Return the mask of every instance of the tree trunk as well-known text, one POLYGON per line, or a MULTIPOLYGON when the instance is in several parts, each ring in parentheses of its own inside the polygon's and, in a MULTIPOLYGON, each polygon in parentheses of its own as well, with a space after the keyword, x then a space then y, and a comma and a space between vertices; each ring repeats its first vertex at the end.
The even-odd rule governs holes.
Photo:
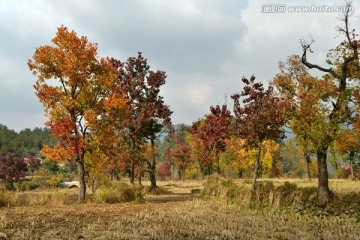
POLYGON ((317 153, 318 166, 319 176, 318 191, 317 195, 318 205, 320 206, 324 206, 330 201, 331 195, 328 184, 328 180, 327 159, 327 151, 325 150, 318 150, 317 153))
POLYGON ((80 184, 79 191, 79 201, 84 201, 86 196, 86 192, 85 175, 85 170, 84 163, 81 161, 77 161, 77 163, 79 174, 79 186, 80 184))
POLYGON ((135 162, 133 159, 131 162, 130 180, 130 182, 133 186, 135 182, 135 162))
POLYGON ((349 154, 350 169, 351 171, 351 178, 353 179, 355 178, 354 171, 354 165, 353 167, 354 163, 354 158, 355 152, 351 151, 349 154))
POLYGON ((142 173, 139 173, 138 178, 138 182, 139 186, 142 186, 142 173))
POLYGON ((304 155, 306 170, 306 178, 307 180, 311 180, 310 164, 311 160, 310 158, 310 154, 307 152, 305 152, 304 155))
POLYGON ((252 191, 255 192, 256 188, 256 182, 258 174, 258 170, 259 166, 261 153, 262 149, 262 144, 260 144, 259 147, 255 163, 254 173, 253 177, 252 186, 252 191))
POLYGON ((150 166, 148 166, 149 168, 149 172, 151 184, 150 188, 152 189, 157 188, 156 179, 156 164, 155 147, 155 143, 154 139, 151 139, 151 143, 152 157, 150 166))
POLYGON ((354 171, 353 162, 354 161, 350 160, 350 164, 351 174, 351 178, 354 179, 355 178, 354 171))
POLYGON ((184 179, 184 170, 182 169, 181 168, 178 172, 180 180, 183 181, 184 179))
POLYGON ((157 188, 156 179, 155 169, 151 169, 149 172, 151 185, 150 188, 153 189, 157 188))

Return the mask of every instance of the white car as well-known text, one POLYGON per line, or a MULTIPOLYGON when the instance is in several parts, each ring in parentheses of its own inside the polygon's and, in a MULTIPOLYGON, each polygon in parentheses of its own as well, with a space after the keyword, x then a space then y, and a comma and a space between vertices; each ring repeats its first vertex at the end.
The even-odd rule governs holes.
POLYGON ((61 187, 70 188, 78 187, 79 189, 80 185, 79 181, 65 181, 60 184, 61 187))

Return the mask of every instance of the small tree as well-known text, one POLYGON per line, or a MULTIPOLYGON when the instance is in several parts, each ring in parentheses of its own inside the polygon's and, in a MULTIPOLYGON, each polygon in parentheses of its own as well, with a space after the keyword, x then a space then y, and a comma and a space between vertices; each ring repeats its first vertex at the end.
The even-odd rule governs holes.
POLYGON ((203 167, 206 167, 209 174, 211 174, 214 170, 218 173, 221 174, 220 163, 220 159, 219 157, 220 153, 225 151, 226 147, 226 139, 229 139, 232 133, 232 123, 233 117, 228 109, 226 105, 221 106, 218 105, 209 107, 211 113, 204 118, 193 123, 191 132, 195 137, 194 141, 197 141, 198 150, 200 154, 198 154, 198 159, 203 167))
POLYGON ((0 156, 0 179, 6 183, 9 184, 10 188, 13 189, 13 183, 15 182, 20 183, 23 178, 25 177, 25 173, 27 170, 27 165, 24 160, 23 158, 19 157, 13 153, 9 153, 5 156, 0 156))
POLYGON ((354 169, 355 161, 357 156, 360 151, 359 143, 357 138, 355 136, 354 130, 346 129, 339 135, 335 141, 335 147, 338 152, 342 154, 346 154, 348 156, 346 156, 349 162, 351 178, 355 179, 354 169))
POLYGON ((255 191, 259 168, 261 164, 260 161, 264 140, 269 139, 284 138, 284 131, 283 127, 287 121, 286 117, 290 105, 285 99, 275 95, 271 84, 266 91, 263 84, 255 81, 255 76, 252 76, 249 80, 243 76, 242 81, 245 85, 241 93, 232 95, 231 97, 234 101, 234 112, 236 119, 236 132, 240 138, 246 139, 247 143, 258 150, 255 163, 252 186, 252 190, 255 191), (240 104, 240 98, 243 97, 243 105, 240 104))
POLYGON ((166 155, 169 163, 175 165, 178 171, 180 179, 184 181, 184 177, 185 171, 189 166, 193 164, 193 160, 191 157, 191 147, 182 139, 178 139, 178 142, 168 151, 166 155))

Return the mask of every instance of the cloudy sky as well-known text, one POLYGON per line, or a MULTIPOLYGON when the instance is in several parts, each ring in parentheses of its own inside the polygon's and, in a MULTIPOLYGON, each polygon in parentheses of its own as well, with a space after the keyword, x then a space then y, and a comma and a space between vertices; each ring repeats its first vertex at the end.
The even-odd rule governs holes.
MULTIPOLYGON (((300 38, 315 39, 314 52, 309 59, 314 62, 323 64, 327 50, 337 45, 343 39, 335 32, 335 27, 342 23, 338 20, 339 12, 291 12, 289 8, 293 6, 315 7, 324 6, 343 6, 345 1, 329 0, 306 1, 276 0, 183 0, 179 1, 157 0, 0 0, 0 123, 17 131, 26 128, 43 127, 46 120, 42 106, 34 94, 33 85, 36 79, 28 69, 27 62, 33 55, 37 46, 50 44, 59 26, 63 25, 83 36, 87 36, 90 41, 98 43, 100 57, 110 56, 124 61, 131 56, 135 56, 141 51, 153 70, 164 70, 167 74, 167 82, 161 92, 166 102, 174 112, 172 118, 174 123, 191 123, 209 112, 209 105, 223 104, 227 93, 227 102, 231 106, 230 95, 242 90, 241 77, 254 75, 266 84, 278 73, 278 61, 285 60, 290 54, 301 54, 300 38), (269 13, 280 5, 283 9, 281 13, 269 13)), ((354 27, 360 27, 360 11, 356 4, 351 22, 354 27)))

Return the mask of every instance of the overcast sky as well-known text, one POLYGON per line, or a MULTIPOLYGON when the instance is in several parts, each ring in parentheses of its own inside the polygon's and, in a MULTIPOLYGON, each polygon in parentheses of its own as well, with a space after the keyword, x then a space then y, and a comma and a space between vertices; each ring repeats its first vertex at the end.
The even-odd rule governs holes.
MULTIPOLYGON (((36 47, 50 44, 59 26, 63 25, 77 32, 79 36, 87 36, 89 41, 98 43, 100 57, 110 56, 124 61, 131 56, 136 56, 140 50, 154 71, 161 70, 167 73, 167 82, 163 87, 161 93, 173 112, 173 122, 189 124, 208 113, 210 105, 223 104, 227 93, 227 104, 231 106, 230 94, 242 91, 241 76, 249 77, 253 74, 264 83, 271 81, 278 71, 278 61, 282 61, 292 54, 301 54, 300 38, 313 38, 315 42, 310 60, 323 65, 327 50, 337 45, 342 39, 334 29, 341 23, 337 18, 340 12, 290 12, 289 7, 296 6, 344 6, 344 1, 330 0, 321 1, 261 0, 181 0, 177 1, 161 0, 0 0, 0 123, 17 131, 26 128, 43 127, 46 120, 42 105, 35 96, 33 86, 36 79, 28 69, 27 62, 34 54, 36 47), (265 4, 279 4, 286 7, 281 13, 266 13, 273 8, 265 4)), ((356 4, 351 22, 355 28, 360 26, 360 12, 356 4)))

